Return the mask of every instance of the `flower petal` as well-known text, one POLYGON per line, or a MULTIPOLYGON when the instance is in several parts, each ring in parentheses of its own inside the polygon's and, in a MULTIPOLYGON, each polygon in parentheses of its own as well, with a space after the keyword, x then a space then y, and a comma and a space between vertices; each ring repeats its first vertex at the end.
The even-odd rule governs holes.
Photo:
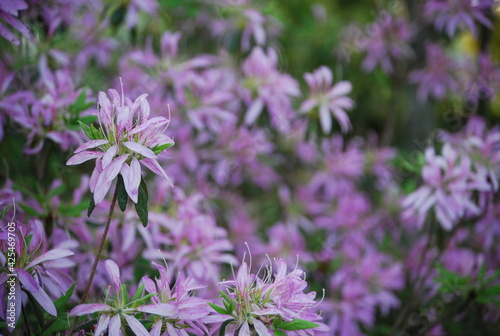
POLYGON ((103 140, 91 140, 83 144, 77 148, 74 152, 74 153, 78 153, 84 150, 97 147, 108 143, 108 140, 107 140, 101 139, 103 140))
POLYGON ((128 141, 130 142, 124 142, 123 145, 132 151, 142 155, 143 156, 147 158, 151 158, 153 159, 157 158, 157 157, 152 150, 146 147, 135 142, 128 141))
POLYGON ((169 317, 174 316, 177 312, 178 311, 176 306, 172 304, 162 303, 156 303, 158 304, 153 304, 145 306, 138 307, 137 310, 143 312, 157 315, 162 316, 169 317))
POLYGON ((74 252, 71 251, 66 249, 54 249, 45 253, 38 257, 26 266, 25 269, 28 269, 38 264, 42 263, 46 261, 54 260, 74 255, 74 252))
POLYGON ((73 156, 67 161, 66 165, 75 165, 80 164, 89 160, 97 158, 103 156, 103 152, 97 151, 84 151, 78 153, 73 156))
POLYGON ((112 310, 112 307, 108 305, 99 303, 93 303, 89 304, 81 304, 76 306, 70 311, 69 315, 72 316, 78 316, 95 313, 96 312, 103 312, 112 310))
POLYGON ((127 315, 123 315, 127 321, 129 326, 135 334, 135 335, 140 336, 149 336, 149 332, 147 330, 135 317, 127 315))
POLYGON ((106 314, 104 314, 100 316, 98 323, 94 332, 94 336, 101 336, 105 331, 108 327, 110 318, 110 316, 106 314))
POLYGON ((103 171, 101 175, 103 179, 103 182, 107 182, 111 181, 117 176, 120 171, 122 166, 128 158, 130 154, 125 154, 120 156, 111 162, 103 171))
POLYGON ((108 332, 109 336, 121 336, 121 330, 120 332, 121 326, 121 320, 120 315, 113 315, 115 316, 111 317, 108 329, 108 332))
POLYGON ((144 159, 140 162, 154 173, 162 177, 166 178, 169 183, 171 187, 173 187, 173 183, 164 170, 155 159, 144 159))
POLYGON ((114 284, 117 289, 119 290, 121 285, 120 277, 120 273, 118 265, 113 261, 113 260, 109 259, 105 261, 105 264, 106 270, 110 279, 114 284))

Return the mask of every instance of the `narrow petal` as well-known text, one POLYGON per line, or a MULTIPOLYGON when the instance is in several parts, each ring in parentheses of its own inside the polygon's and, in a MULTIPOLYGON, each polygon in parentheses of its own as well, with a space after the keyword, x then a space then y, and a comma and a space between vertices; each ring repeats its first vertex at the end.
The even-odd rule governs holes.
POLYGON ((91 304, 82 304, 78 305, 71 310, 69 314, 71 316, 78 316, 95 313, 96 312, 102 312, 109 311, 113 308, 111 306, 104 304, 97 303, 93 303, 91 304))
POLYGON ((129 326, 135 334, 135 335, 140 336, 149 336, 149 332, 147 330, 135 317, 127 315, 124 315, 125 319, 126 319, 129 326))
POLYGON ((84 150, 85 150, 97 147, 108 143, 108 140, 92 140, 83 144, 77 148, 74 152, 74 153, 78 153, 84 150))
POLYGON ((94 332, 94 336, 100 336, 105 332, 108 327, 110 319, 110 316, 106 314, 104 314, 100 316, 98 323, 94 332))
POLYGON ((119 289, 121 284, 120 277, 120 273, 119 269, 117 265, 113 260, 109 259, 105 261, 105 265, 108 275, 110 279, 114 284, 117 289, 119 289))
POLYGON ((134 203, 137 203, 138 199, 138 193, 139 187, 141 180, 141 169, 139 161, 135 158, 133 158, 130 165, 128 183, 129 181, 129 183, 125 185, 126 190, 128 194, 134 203))
POLYGON ((138 307, 137 309, 142 312, 168 317, 174 316, 177 312, 178 311, 175 305, 171 304, 163 303, 159 303, 157 304, 153 304, 145 306, 138 307))
POLYGON ((107 167, 109 165, 116 155, 118 150, 118 146, 114 145, 110 147, 103 156, 102 159, 102 167, 103 169, 107 167))
POLYGON ((112 181, 108 181, 108 182, 104 181, 104 178, 102 173, 101 173, 97 181, 94 193, 94 200, 95 204, 99 203, 104 199, 110 188, 112 183, 112 181))
POLYGON ((121 336, 121 331, 120 333, 121 325, 121 320, 120 315, 113 315, 115 316, 111 317, 108 329, 108 332, 109 336, 121 336))
POLYGON ((74 255, 74 252, 71 251, 66 249, 54 249, 45 253, 38 257, 26 266, 25 269, 28 269, 43 262, 63 258, 74 255))
POLYGON ((80 164, 89 160, 97 158, 103 156, 103 152, 97 151, 84 151, 78 153, 73 156, 67 161, 66 165, 75 165, 80 164))
POLYGON ((272 336, 268 329, 267 328, 261 321, 257 319, 253 319, 254 327, 257 332, 258 335, 261 336, 272 336))
POLYGON ((248 109, 245 115, 244 120, 246 125, 250 125, 254 123, 261 113, 263 108, 263 101, 260 99, 256 99, 251 105, 248 109))
POLYGON ((130 154, 125 154, 120 156, 111 162, 103 171, 101 176, 103 177, 103 182, 107 182, 111 181, 117 176, 120 171, 122 166, 128 158, 130 154))
POLYGON ((249 321, 245 321, 242 325, 241 327, 238 335, 241 336, 251 336, 251 334, 248 322, 249 321))
POLYGON ((151 158, 153 159, 157 158, 157 157, 152 150, 146 147, 135 142, 134 142, 128 141, 130 142, 125 142, 122 144, 132 151, 142 155, 143 156, 147 158, 151 158))
POLYGON ((320 118, 320 122, 324 133, 326 134, 330 133, 332 125, 332 117, 326 105, 321 105, 320 108, 319 114, 320 118))
POLYGON ((173 188, 173 183, 164 170, 155 159, 144 159, 140 162, 154 173, 166 179, 173 188))

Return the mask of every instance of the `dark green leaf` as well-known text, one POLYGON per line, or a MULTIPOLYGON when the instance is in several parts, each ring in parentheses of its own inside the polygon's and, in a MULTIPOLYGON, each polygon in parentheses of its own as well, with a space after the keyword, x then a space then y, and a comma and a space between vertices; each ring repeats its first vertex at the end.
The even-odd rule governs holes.
POLYGON ((146 227, 148 223, 148 193, 146 185, 143 178, 141 181, 139 188, 138 201, 135 205, 136 211, 144 227, 146 227))
POLYGON ((126 209, 126 208, 128 200, 128 196, 124 185, 124 181, 122 176, 123 175, 119 174, 116 189, 117 187, 117 193, 118 203, 121 210, 123 213, 126 209))
POLYGON ((235 321, 234 319, 229 319, 231 320, 227 320, 222 323, 220 329, 219 336, 224 336, 225 334, 225 329, 228 324, 235 321))
POLYGON ((63 313, 57 317, 59 318, 57 319, 47 327, 43 330, 42 336, 44 336, 55 335, 57 332, 67 330, 70 328, 70 323, 68 322, 67 313, 63 313))
POLYGON ((92 213, 95 208, 96 205, 94 199, 94 195, 92 192, 89 204, 88 210, 87 214, 89 218, 90 217, 92 213))
POLYGON ((66 303, 70 298, 72 295, 75 288, 75 284, 73 284, 64 295, 63 295, 55 301, 54 300, 54 304, 57 310, 61 310, 66 303))
POLYGON ((229 312, 225 309, 224 308, 217 305, 213 303, 209 302, 208 303, 210 306, 211 307, 217 312, 221 314, 224 314, 229 315, 229 312))
POLYGON ((99 319, 95 318, 80 325, 72 331, 77 332, 81 330, 85 330, 90 327, 96 324, 97 324, 98 320, 99 319))

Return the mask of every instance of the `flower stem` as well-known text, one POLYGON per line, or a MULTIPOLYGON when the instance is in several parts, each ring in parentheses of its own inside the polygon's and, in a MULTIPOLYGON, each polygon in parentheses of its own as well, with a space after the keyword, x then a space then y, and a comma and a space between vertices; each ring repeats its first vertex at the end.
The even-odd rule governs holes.
MULTIPOLYGON (((107 219, 106 225, 97 252, 92 268, 90 275, 88 280, 81 300, 81 304, 84 304, 86 302, 87 296, 93 280, 97 267, 103 248, 107 235, 110 225, 117 199, 117 187, 115 190, 111 204, 107 219)), ((75 327, 78 319, 76 315, 72 330, 75 327)))

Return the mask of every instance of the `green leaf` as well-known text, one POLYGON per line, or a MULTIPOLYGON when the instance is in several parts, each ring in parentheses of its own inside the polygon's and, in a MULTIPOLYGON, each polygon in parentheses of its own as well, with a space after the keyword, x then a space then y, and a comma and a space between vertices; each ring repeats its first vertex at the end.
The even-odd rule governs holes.
POLYGON ((122 176, 123 175, 119 174, 116 188, 119 207, 123 213, 126 209, 126 208, 128 200, 128 196, 124 185, 124 181, 122 176))
MULTIPOLYGON (((94 115, 88 115, 80 118, 79 121, 83 122, 85 124, 90 124, 98 120, 98 117, 94 115)), ((90 103, 88 104, 93 104, 91 103, 90 103)))
POLYGON ((82 111, 82 109, 79 109, 84 105, 85 105, 86 96, 86 92, 87 91, 83 90, 82 91, 74 103, 69 106, 69 111, 73 114, 82 111))
POLYGON ((139 299, 143 293, 144 289, 144 283, 141 283, 141 285, 136 291, 131 300, 132 304, 133 303, 139 299))
POLYGON ((163 151, 167 149, 173 145, 174 145, 174 142, 170 143, 168 143, 161 145, 156 145, 156 146, 152 148, 153 152, 157 155, 163 151))
POLYGON ((61 185, 49 192, 47 195, 48 198, 52 198, 63 193, 66 189, 66 186, 63 184, 61 184, 61 185))
POLYGON ((311 329, 320 326, 317 324, 309 321, 298 319, 293 319, 292 321, 288 322, 283 322, 279 323, 278 328, 279 329, 290 331, 307 329, 311 329))
POLYGON ((230 315, 229 314, 229 312, 225 309, 222 307, 210 302, 207 302, 214 310, 220 314, 230 315))
POLYGON ((225 329, 228 324, 234 322, 235 320, 236 319, 225 320, 221 325, 220 328, 219 336, 225 336, 225 329))
POLYGON ((144 181, 144 179, 141 179, 141 182, 139 188, 138 201, 135 205, 135 208, 139 218, 141 221, 144 227, 146 227, 148 223, 148 194, 147 187, 144 181))
POLYGON ((90 217, 92 213, 95 208, 96 204, 95 205, 94 195, 92 192, 91 196, 88 209, 87 213, 88 217, 90 217))
POLYGON ((67 313, 62 313, 54 322, 44 329, 42 336, 46 336, 53 335, 60 331, 68 330, 70 327, 70 323, 68 322, 67 313))
POLYGON ((11 205, 7 205, 4 209, 0 211, 0 220, 1 220, 9 209, 10 209, 11 205))
POLYGON ((99 319, 95 318, 82 324, 73 330, 73 332, 77 332, 81 330, 85 330, 96 324, 97 324, 98 320, 99 319))
POLYGON ((218 293, 219 291, 221 297, 225 300, 229 302, 232 301, 224 291, 218 290, 218 293))
POLYGON ((63 296, 62 296, 53 302, 57 310, 61 310, 63 307, 65 305, 72 295, 75 288, 75 284, 73 284, 63 296))
POLYGON ((277 336, 286 336, 286 335, 283 331, 279 330, 274 330, 274 335, 277 336))
POLYGON ((92 132, 91 128, 84 123, 79 120, 78 122, 80 126, 84 132, 87 137, 91 140, 94 140, 93 132, 92 132))
POLYGON ((90 124, 90 127, 92 135, 92 139, 97 140, 106 138, 104 136, 104 135, 100 129, 99 130, 93 125, 95 124, 90 124))

